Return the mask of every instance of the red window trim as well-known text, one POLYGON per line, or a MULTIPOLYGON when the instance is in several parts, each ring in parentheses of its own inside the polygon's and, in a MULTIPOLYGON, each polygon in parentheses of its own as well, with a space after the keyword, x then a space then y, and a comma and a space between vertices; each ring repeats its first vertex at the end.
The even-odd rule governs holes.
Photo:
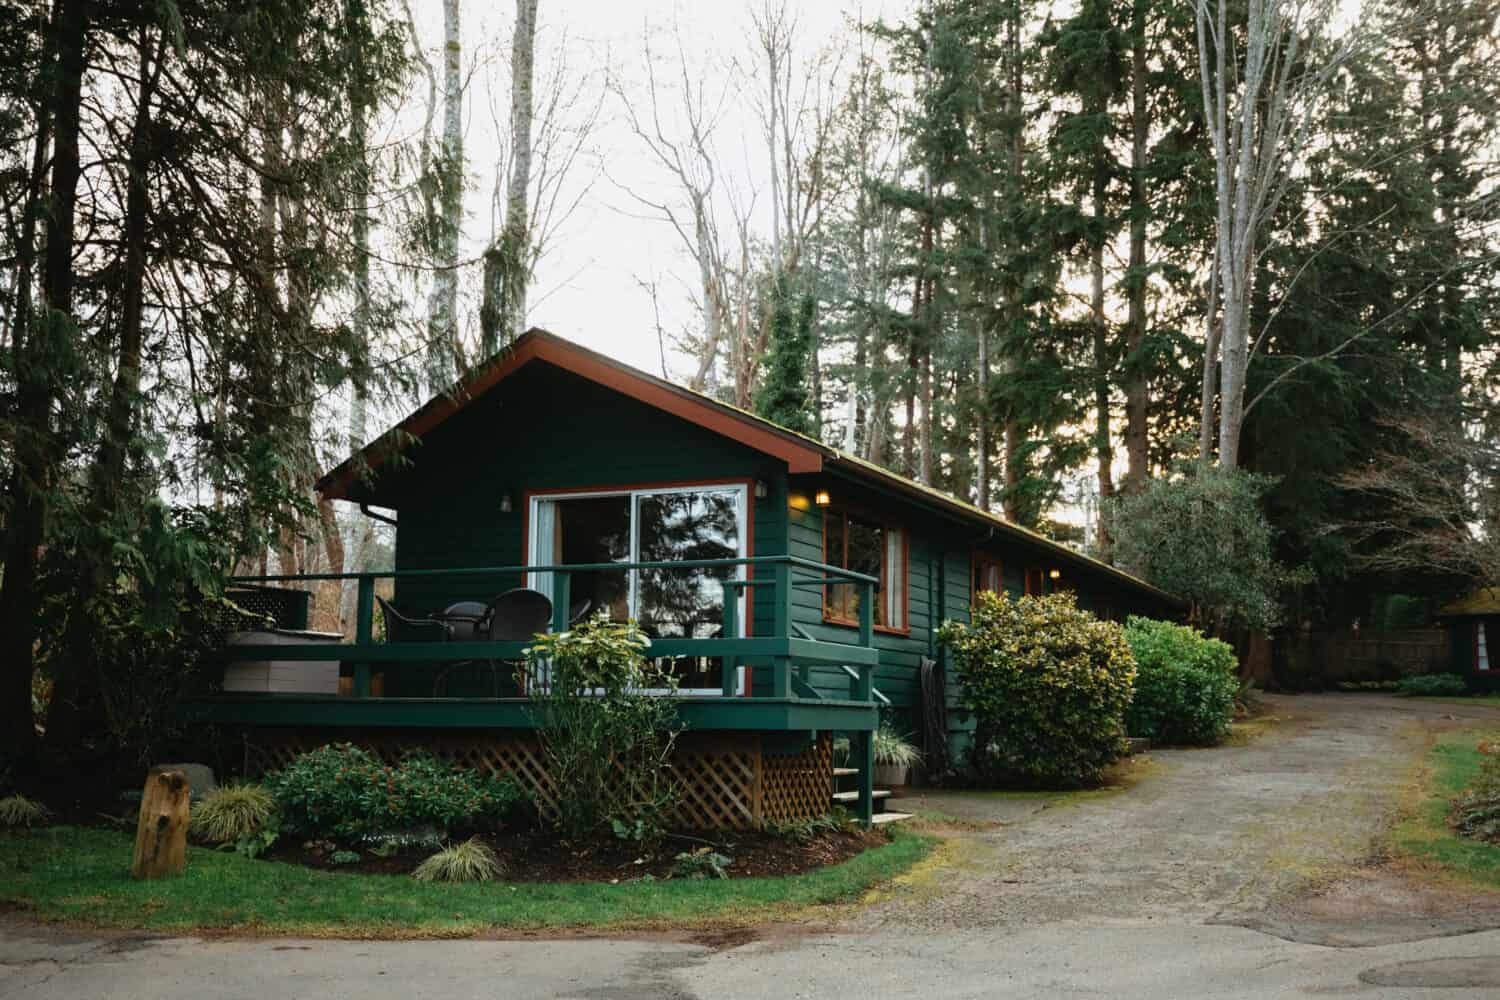
MULTIPOLYGON (((910 606, 910 533, 904 526, 861 508, 838 505, 822 508, 822 530, 823 560, 825 564, 847 568, 847 552, 848 540, 847 519, 852 514, 877 523, 887 530, 900 532, 902 548, 903 578, 901 582, 902 618, 904 625, 900 627, 878 624, 873 627, 876 632, 894 635, 911 635, 910 606), (844 537, 844 550, 838 563, 829 559, 827 523, 833 513, 842 516, 846 522, 844 537)), ((858 627, 858 620, 839 616, 833 613, 828 603, 828 587, 822 587, 823 623, 849 627, 858 627)), ((884 595, 889 585, 888 575, 889 571, 888 559, 883 551, 880 574, 880 593, 884 595)))
POLYGON ((971 556, 970 582, 971 590, 971 606, 976 604, 980 593, 987 591, 1002 594, 1006 593, 1002 560, 983 553, 973 552, 971 556), (981 571, 991 567, 996 570, 999 580, 999 590, 991 590, 987 588, 976 588, 973 583, 981 571))

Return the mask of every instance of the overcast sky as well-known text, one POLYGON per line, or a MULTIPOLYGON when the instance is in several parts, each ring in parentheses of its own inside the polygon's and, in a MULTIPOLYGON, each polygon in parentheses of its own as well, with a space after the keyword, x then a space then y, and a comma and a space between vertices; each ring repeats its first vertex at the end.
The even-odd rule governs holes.
MULTIPOLYGON (((592 179, 592 184, 544 260, 533 291, 529 322, 658 373, 661 367, 651 300, 636 281, 657 282, 665 327, 672 331, 691 321, 691 263, 668 225, 639 217, 639 209, 619 186, 665 194, 664 176, 621 121, 621 100, 608 94, 589 143, 591 155, 580 160, 569 178, 575 192, 592 179)), ((717 0, 680 4, 648 0, 540 0, 537 63, 539 82, 562 53, 570 76, 597 96, 607 71, 623 82, 628 99, 644 102, 643 31, 652 30, 661 49, 670 50, 674 24, 679 27, 695 73, 711 88, 723 78, 730 59, 747 59, 752 39, 750 13, 765 0, 717 0)), ((495 127, 492 105, 503 124, 509 108, 509 49, 513 4, 467 0, 462 8, 465 73, 472 74, 466 95, 465 153, 472 187, 466 202, 465 255, 478 253, 490 235, 490 196, 504 136, 495 127)), ((799 23, 798 46, 807 55, 844 33, 849 14, 861 9, 867 21, 880 16, 899 18, 910 5, 906 0, 790 0, 799 23)), ((759 191, 758 207, 768 205, 769 175, 758 136, 759 124, 743 105, 731 99, 721 129, 725 163, 740 191, 759 191)), ((435 0, 411 0, 420 33, 436 68, 442 37, 442 5, 435 0)), ((426 102, 426 85, 419 73, 409 110, 415 114, 426 102)), ((682 375, 682 359, 671 363, 674 375, 682 375)), ((762 231, 769 232, 769 218, 762 211, 762 231)), ((478 308, 470 296, 465 309, 478 308)))

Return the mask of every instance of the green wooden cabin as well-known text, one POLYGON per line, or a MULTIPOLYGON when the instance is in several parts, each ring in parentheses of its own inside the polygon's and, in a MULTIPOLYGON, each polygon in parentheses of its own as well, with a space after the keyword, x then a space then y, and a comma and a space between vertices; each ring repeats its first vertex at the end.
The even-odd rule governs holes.
MULTIPOLYGON (((396 522, 395 573, 358 575, 360 617, 354 643, 276 646, 278 661, 344 664, 347 694, 227 694, 191 706, 196 717, 246 727, 268 767, 300 748, 342 735, 392 749, 424 743, 505 770, 538 770, 524 695, 502 663, 525 643, 381 642, 374 594, 386 587, 401 614, 414 618, 521 586, 550 595, 556 628, 586 612, 636 617, 678 676, 684 773, 735 791, 705 794, 683 820, 715 827, 822 812, 836 790, 834 736, 850 740, 849 790, 838 793, 868 819, 874 804, 868 737, 883 711, 924 744, 931 760, 963 748, 966 728, 953 712, 933 631, 944 619, 966 619, 976 587, 1037 594, 1066 588, 1102 617, 1179 615, 1180 603, 1144 582, 952 498, 758 418, 541 331, 531 331, 446 396, 436 398, 318 483, 321 493, 396 522)), ((247 586, 307 586, 307 579, 258 578, 247 586)), ((265 657, 265 651, 231 647, 230 658, 265 657)), ((544 774, 526 778, 545 793, 544 774)))
POLYGON ((1453 671, 1465 677, 1471 689, 1478 691, 1500 691, 1500 654, 1494 643, 1500 640, 1500 588, 1481 588, 1466 596, 1443 607, 1436 617, 1449 631, 1453 671))

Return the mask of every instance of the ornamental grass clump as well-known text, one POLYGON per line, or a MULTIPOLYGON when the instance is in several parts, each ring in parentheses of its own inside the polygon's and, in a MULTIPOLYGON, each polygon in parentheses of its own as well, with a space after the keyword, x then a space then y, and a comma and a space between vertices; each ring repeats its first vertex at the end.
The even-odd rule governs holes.
POLYGON ((1122 757, 1126 749, 1125 717, 1137 669, 1120 625, 1100 620, 1078 607, 1074 596, 1066 593, 1013 600, 1006 595, 980 594, 969 624, 945 622, 938 634, 951 653, 960 688, 961 709, 976 720, 976 729, 967 762, 972 780, 987 786, 1074 787, 1099 783, 1106 769, 1122 757))
POLYGON ((1194 628, 1141 617, 1130 617, 1125 625, 1125 636, 1137 665, 1134 697, 1125 718, 1129 735, 1146 738, 1157 744, 1210 746, 1220 743, 1228 736, 1240 687, 1233 648, 1220 640, 1208 638, 1194 628))
POLYGON ((19 794, 14 794, 0 799, 0 828, 28 828, 45 823, 50 816, 50 812, 44 805, 19 794))
POLYGON ((446 847, 424 860, 412 873, 415 880, 427 882, 466 883, 494 881, 503 874, 504 868, 494 850, 475 837, 464 842, 446 847))
POLYGON ((275 802, 270 792, 261 785, 252 784, 222 786, 211 791, 198 803, 191 807, 189 832, 195 839, 212 844, 235 844, 258 835, 274 817, 276 810, 275 802))

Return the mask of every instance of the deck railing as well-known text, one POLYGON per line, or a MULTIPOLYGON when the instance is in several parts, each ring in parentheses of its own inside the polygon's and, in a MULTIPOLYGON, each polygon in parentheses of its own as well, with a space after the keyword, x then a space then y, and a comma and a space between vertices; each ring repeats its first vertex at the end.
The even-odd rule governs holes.
MULTIPOLYGON (((723 663, 722 695, 737 695, 739 668, 752 661, 770 667, 770 690, 751 689, 751 696, 785 699, 818 699, 809 675, 813 666, 833 666, 848 675, 848 701, 868 704, 880 700, 872 679, 879 658, 873 642, 877 578, 791 555, 721 559, 398 570, 385 572, 262 575, 234 577, 230 585, 289 585, 301 587, 325 581, 356 582, 355 631, 353 643, 286 643, 274 647, 275 660, 315 662, 336 661, 352 665, 352 694, 358 698, 370 697, 371 666, 390 663, 449 663, 471 661, 514 661, 522 658, 529 641, 378 642, 374 630, 376 581, 420 581, 438 578, 496 582, 541 577, 550 581, 554 631, 568 629, 573 577, 581 573, 662 571, 731 571, 737 575, 724 581, 722 636, 713 638, 653 638, 650 656, 721 658, 723 663), (853 643, 813 639, 794 623, 794 592, 805 589, 821 590, 832 584, 859 588, 859 618, 853 643), (769 600, 770 630, 765 634, 741 635, 740 595, 750 593, 758 616, 769 600)), ((227 646, 227 659, 264 659, 269 653, 265 646, 227 646)))

